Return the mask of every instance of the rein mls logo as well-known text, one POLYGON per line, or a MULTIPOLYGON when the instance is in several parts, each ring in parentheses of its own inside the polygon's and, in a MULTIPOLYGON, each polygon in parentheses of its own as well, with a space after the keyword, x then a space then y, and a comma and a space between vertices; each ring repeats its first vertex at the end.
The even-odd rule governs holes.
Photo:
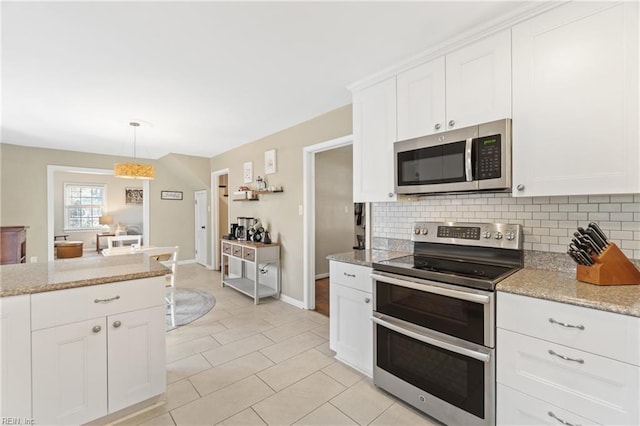
POLYGON ((0 419, 0 424, 5 425, 33 425, 35 424, 34 420, 29 418, 11 417, 3 417, 1 418, 0 419))

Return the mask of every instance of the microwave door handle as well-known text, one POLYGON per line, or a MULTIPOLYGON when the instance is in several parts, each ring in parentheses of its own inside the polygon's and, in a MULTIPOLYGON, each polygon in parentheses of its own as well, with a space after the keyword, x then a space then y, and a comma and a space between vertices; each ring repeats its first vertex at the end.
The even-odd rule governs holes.
POLYGON ((465 173, 466 181, 469 182, 473 181, 472 158, 473 138, 466 138, 465 155, 465 173))
POLYGON ((452 344, 406 328, 399 325, 395 324, 393 319, 385 315, 377 313, 373 313, 375 314, 370 318, 372 322, 379 325, 406 336, 430 345, 434 346, 472 358, 486 363, 490 362, 491 358, 489 354, 479 352, 452 344))

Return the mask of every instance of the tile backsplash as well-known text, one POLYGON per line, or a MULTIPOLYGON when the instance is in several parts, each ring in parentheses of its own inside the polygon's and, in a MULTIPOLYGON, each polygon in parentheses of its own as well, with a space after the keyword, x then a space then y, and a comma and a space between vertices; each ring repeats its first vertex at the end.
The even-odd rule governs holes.
POLYGON ((515 223, 523 225, 524 241, 524 249, 547 252, 565 253, 569 242, 578 226, 586 227, 590 221, 598 223, 608 236, 611 241, 616 243, 629 258, 640 259, 640 194, 536 197, 515 198, 503 193, 490 193, 486 194, 472 194, 425 196, 416 201, 402 201, 394 203, 374 203, 372 207, 373 237, 410 240, 411 223, 418 220, 432 221, 484 222, 515 223))

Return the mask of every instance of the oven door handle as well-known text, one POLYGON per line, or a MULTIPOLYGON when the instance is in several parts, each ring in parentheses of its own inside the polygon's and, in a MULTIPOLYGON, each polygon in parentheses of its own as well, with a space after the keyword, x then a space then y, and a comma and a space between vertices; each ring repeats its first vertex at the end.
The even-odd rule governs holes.
POLYGON ((485 295, 461 291, 435 286, 429 286, 411 281, 399 279, 383 275, 373 273, 369 276, 375 280, 408 288, 449 297, 482 304, 489 304, 491 300, 489 296, 485 295))
POLYGON ((374 323, 406 336, 434 346, 472 358, 486 363, 490 362, 491 358, 489 354, 482 353, 465 348, 431 337, 419 332, 413 331, 399 325, 394 324, 395 321, 391 318, 385 315, 376 313, 370 318, 374 323))
POLYGON ((473 138, 467 138, 465 146, 465 173, 466 181, 469 182, 473 181, 472 158, 473 138))

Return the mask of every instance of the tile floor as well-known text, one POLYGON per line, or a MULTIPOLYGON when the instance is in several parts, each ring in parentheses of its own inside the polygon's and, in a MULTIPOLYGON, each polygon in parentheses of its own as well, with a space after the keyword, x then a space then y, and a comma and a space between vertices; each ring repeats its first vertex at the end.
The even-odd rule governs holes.
POLYGON ((198 265, 179 265, 177 287, 198 288, 212 292, 216 299, 215 307, 205 316, 190 324, 167 333, 167 404, 123 421, 119 424, 169 425, 434 425, 438 423, 376 388, 370 379, 334 359, 334 354, 329 348, 329 319, 315 312, 302 310, 274 299, 267 299, 256 307, 251 299, 231 289, 220 287, 220 274, 198 265))

